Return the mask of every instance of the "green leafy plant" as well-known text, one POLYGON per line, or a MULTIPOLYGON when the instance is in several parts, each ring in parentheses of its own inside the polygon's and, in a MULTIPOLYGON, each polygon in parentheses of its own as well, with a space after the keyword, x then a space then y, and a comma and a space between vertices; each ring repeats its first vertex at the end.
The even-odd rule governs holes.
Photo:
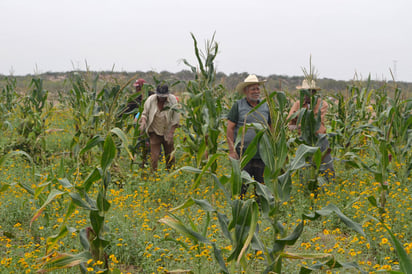
POLYGON ((43 162, 46 159, 44 154, 46 146, 45 138, 46 134, 46 120, 50 113, 52 107, 51 103, 47 101, 48 91, 43 88, 43 80, 39 78, 33 78, 30 85, 31 89, 26 96, 22 97, 21 101, 17 105, 17 109, 16 114, 18 121, 17 120, 18 125, 16 127, 19 137, 15 143, 9 145, 13 151, 18 149, 25 151, 32 156, 35 161, 43 162))
MULTIPOLYGON (((195 36, 191 34, 194 42, 195 54, 198 62, 197 66, 190 65, 187 60, 182 60, 186 65, 190 67, 192 72, 195 76, 195 80, 186 83, 186 91, 184 94, 187 98, 182 105, 185 122, 182 127, 182 130, 185 134, 185 141, 181 148, 186 151, 188 157, 194 156, 194 165, 197 167, 202 167, 210 156, 214 155, 218 151, 219 139, 222 133, 222 127, 223 107, 222 102, 225 92, 225 88, 221 85, 217 85, 215 81, 215 73, 214 61, 218 52, 218 43, 214 41, 214 34, 211 40, 206 42, 206 46, 205 53, 199 50, 195 36)), ((217 168, 217 164, 213 163, 211 167, 214 172, 217 168)))
POLYGON ((47 242, 45 261, 42 267, 42 272, 71 267, 79 265, 82 273, 86 273, 87 269, 86 262, 91 259, 105 263, 99 270, 109 274, 108 263, 108 259, 105 250, 110 244, 105 236, 107 232, 107 226, 105 223, 105 217, 110 208, 110 203, 107 199, 107 191, 112 182, 110 169, 115 158, 117 149, 114 141, 112 135, 117 136, 124 144, 126 149, 128 146, 128 140, 125 134, 119 128, 114 128, 104 138, 100 136, 91 139, 81 151, 81 155, 96 146, 100 148, 101 153, 99 166, 93 169, 89 174, 82 185, 78 186, 72 184, 67 178, 55 179, 51 180, 47 184, 57 181, 65 190, 52 189, 47 198, 39 209, 38 209, 31 222, 35 221, 45 209, 47 205, 62 195, 69 196, 71 201, 67 209, 64 221, 61 225, 58 234, 48 237, 47 242), (76 208, 80 208, 89 211, 90 226, 84 228, 79 231, 80 241, 83 251, 75 255, 59 253, 53 249, 60 240, 67 236, 67 233, 77 231, 67 225, 67 221, 76 208), (93 186, 97 187, 97 196, 93 198, 91 192, 93 186))

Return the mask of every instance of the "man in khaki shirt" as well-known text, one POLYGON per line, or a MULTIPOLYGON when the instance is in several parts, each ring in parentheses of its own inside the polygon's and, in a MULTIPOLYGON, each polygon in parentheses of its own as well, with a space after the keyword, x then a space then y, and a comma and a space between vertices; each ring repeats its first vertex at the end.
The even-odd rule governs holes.
POLYGON ((174 163, 174 157, 170 157, 174 149, 174 141, 173 139, 175 130, 178 126, 180 118, 180 114, 173 108, 178 104, 175 96, 169 93, 168 85, 159 85, 157 88, 156 93, 152 95, 146 100, 140 121, 140 125, 139 129, 146 132, 149 136, 150 140, 151 162, 152 171, 156 171, 158 166, 158 162, 160 155, 161 145, 163 147, 166 158, 166 168, 170 169, 174 163))

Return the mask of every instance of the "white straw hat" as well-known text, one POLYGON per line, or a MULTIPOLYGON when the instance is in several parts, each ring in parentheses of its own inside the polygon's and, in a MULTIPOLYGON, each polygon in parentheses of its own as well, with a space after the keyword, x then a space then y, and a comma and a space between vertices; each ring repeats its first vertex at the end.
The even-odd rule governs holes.
POLYGON ((316 84, 315 80, 311 80, 310 84, 309 82, 306 78, 305 81, 304 79, 301 86, 297 86, 296 88, 300 90, 302 89, 319 90, 322 88, 316 86, 316 84))
POLYGON ((263 83, 267 81, 265 80, 259 81, 256 75, 252 74, 251 74, 242 82, 237 85, 236 90, 238 92, 244 92, 244 88, 250 85, 257 84, 261 85, 263 83))

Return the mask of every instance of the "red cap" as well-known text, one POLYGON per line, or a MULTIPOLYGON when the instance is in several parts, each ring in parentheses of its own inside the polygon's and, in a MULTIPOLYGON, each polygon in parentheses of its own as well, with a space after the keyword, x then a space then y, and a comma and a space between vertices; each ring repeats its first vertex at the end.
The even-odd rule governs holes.
POLYGON ((141 86, 139 87, 143 86, 144 82, 145 83, 147 82, 143 79, 141 78, 137 80, 136 81, 133 85, 133 86, 138 87, 136 86, 141 86))

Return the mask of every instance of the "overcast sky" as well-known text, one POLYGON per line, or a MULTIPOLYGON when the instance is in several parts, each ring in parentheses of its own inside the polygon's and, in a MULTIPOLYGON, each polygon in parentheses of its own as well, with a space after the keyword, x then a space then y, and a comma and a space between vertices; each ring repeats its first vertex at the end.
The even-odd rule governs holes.
POLYGON ((151 70, 177 72, 187 68, 180 60, 184 58, 196 65, 191 32, 195 35, 202 50, 206 40, 211 38, 214 32, 220 49, 216 61, 217 71, 227 73, 244 72, 267 76, 272 74, 294 76, 303 76, 302 67, 309 67, 309 55, 321 78, 352 80, 356 72, 363 80, 370 74, 374 80, 391 80, 390 69, 394 72, 397 80, 412 82, 412 0, 404 0, 217 0, 52 0, 0 0, 0 74, 26 75, 36 73, 69 71, 75 69, 86 69, 86 60, 90 70, 110 70, 131 72, 151 70))

